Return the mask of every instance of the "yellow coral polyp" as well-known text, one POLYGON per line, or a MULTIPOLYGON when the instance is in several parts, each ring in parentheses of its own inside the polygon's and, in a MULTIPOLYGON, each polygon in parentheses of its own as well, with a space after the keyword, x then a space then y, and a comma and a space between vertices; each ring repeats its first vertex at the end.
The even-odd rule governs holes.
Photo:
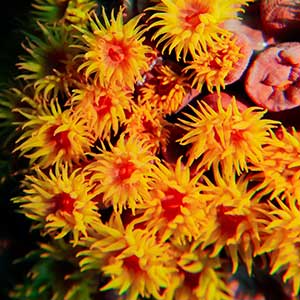
POLYGON ((151 78, 140 88, 140 92, 141 98, 139 102, 142 104, 146 103, 150 103, 153 108, 160 110, 166 115, 174 113, 179 109, 183 102, 184 98, 188 91, 189 91, 190 87, 185 78, 175 73, 171 68, 166 65, 160 65, 153 68, 152 72, 153 74, 153 78, 151 78))
POLYGON ((96 81, 102 86, 106 86, 110 84, 115 85, 132 88, 136 82, 142 80, 142 74, 149 69, 147 56, 154 51, 148 46, 143 44, 143 31, 141 25, 137 25, 143 15, 139 15, 131 19, 124 25, 123 20, 122 9, 118 12, 116 18, 113 11, 111 15, 111 21, 109 21, 103 7, 102 14, 104 25, 100 22, 95 13, 90 19, 90 25, 93 31, 91 32, 78 27, 77 28, 82 35, 82 41, 85 46, 81 46, 84 52, 81 57, 85 60, 79 67, 79 71, 83 69, 87 78, 94 76, 96 81))
POLYGON ((220 257, 209 257, 209 252, 201 249, 193 244, 191 245, 182 250, 179 250, 180 255, 177 261, 179 280, 174 275, 174 287, 172 287, 172 283, 166 290, 166 300, 175 300, 188 299, 192 300, 203 299, 213 299, 232 300, 232 293, 226 284, 227 276, 222 269, 222 263, 220 257), (176 286, 176 289, 171 292, 176 286))
POLYGON ((294 197, 300 200, 300 188, 298 184, 300 177, 300 135, 294 128, 290 134, 285 127, 282 125, 276 133, 271 133, 271 142, 264 147, 264 160, 259 165, 255 164, 251 166, 251 170, 257 172, 251 177, 254 179, 260 181, 260 189, 262 189, 264 194, 270 194, 270 199, 273 199, 277 197, 284 197, 289 196, 294 197))
POLYGON ((300 268, 299 245, 294 241, 299 239, 300 225, 299 221, 300 215, 299 204, 299 200, 289 195, 283 200, 279 198, 274 199, 267 209, 264 209, 265 218, 269 222, 261 230, 261 234, 263 238, 260 249, 257 251, 257 255, 268 254, 270 261, 270 274, 275 274, 280 270, 284 282, 290 282, 292 286, 293 294, 298 296, 300 289, 300 279, 298 275, 300 268))
POLYGON ((133 136, 128 138, 123 134, 119 139, 116 146, 112 146, 110 150, 105 150, 100 154, 94 155, 94 161, 90 163, 87 167, 91 174, 91 180, 96 185, 95 189, 99 195, 103 195, 103 202, 106 207, 113 206, 114 210, 120 213, 127 208, 131 209, 134 215, 136 209, 145 205, 151 200, 149 192, 152 175, 153 162, 158 159, 149 151, 149 145, 133 136))
POLYGON ((93 186, 89 185, 84 173, 79 168, 73 171, 66 165, 55 165, 54 171, 52 168, 48 174, 36 167, 34 175, 26 175, 25 182, 24 196, 15 198, 14 201, 20 203, 23 210, 26 216, 38 223, 38 227, 44 228, 47 234, 52 234, 57 239, 62 238, 71 232, 75 245, 81 236, 87 236, 89 231, 100 222, 100 216, 97 211, 98 209, 96 205, 92 200, 94 197, 93 186))
POLYGON ((179 127, 183 128, 186 132, 183 137, 179 139, 180 144, 190 146, 188 153, 188 162, 190 165, 197 160, 198 168, 203 167, 209 169, 211 165, 220 163, 223 169, 229 171, 234 170, 239 174, 243 171, 248 171, 248 165, 254 163, 259 163, 263 161, 263 157, 264 151, 263 146, 270 142, 270 130, 276 127, 278 122, 263 118, 265 111, 258 107, 250 107, 241 113, 238 108, 234 97, 226 110, 219 100, 218 111, 216 111, 203 101, 198 103, 198 109, 190 106, 192 113, 183 113, 189 119, 180 119, 179 127))
POLYGON ((166 147, 168 139, 168 132, 165 127, 168 123, 163 117, 161 110, 156 109, 148 102, 145 103, 140 105, 135 105, 135 104, 131 106, 132 110, 130 116, 124 123, 125 127, 124 132, 130 136, 134 137, 137 139, 145 141, 146 144, 148 144, 150 149, 153 154, 156 154, 166 147))
POLYGON ((256 188, 250 188, 248 178, 244 175, 239 177, 233 172, 228 172, 225 168, 222 172, 217 165, 213 165, 213 172, 214 178, 213 182, 205 177, 200 187, 202 192, 201 196, 205 204, 205 217, 202 224, 197 242, 203 249, 210 245, 212 246, 211 258, 219 255, 220 251, 224 248, 233 262, 232 271, 234 274, 238 267, 240 257, 246 265, 249 275, 252 270, 253 259, 260 247, 260 230, 264 225, 264 220, 260 219, 261 215, 259 211, 260 206, 259 201, 259 197, 256 197, 256 188))
POLYGON ((83 88, 74 90, 73 93, 72 102, 74 113, 86 120, 88 129, 96 138, 103 139, 110 139, 112 135, 117 135, 121 125, 126 121, 126 112, 128 113, 131 109, 132 93, 126 89, 115 86, 103 87, 96 85, 88 85, 83 88))
POLYGON ((169 164, 165 164, 161 162, 157 162, 153 171, 153 175, 155 179, 151 189, 151 195, 153 200, 150 206, 146 209, 145 216, 149 218, 146 225, 158 231, 160 238, 165 241, 169 239, 174 239, 177 243, 186 244, 199 236, 199 228, 200 222, 204 216, 203 211, 203 204, 201 200, 200 190, 197 184, 201 173, 194 177, 191 176, 189 167, 183 164, 180 157, 177 161, 175 166, 169 164))
POLYGON ((197 52, 202 50, 207 52, 207 46, 220 41, 222 36, 226 36, 230 33, 219 25, 227 19, 236 17, 235 13, 241 9, 237 6, 248 1, 229 1, 215 0, 211 1, 195 0, 190 0, 186 1, 182 0, 163 0, 148 9, 153 13, 149 19, 151 20, 150 28, 158 28, 152 37, 157 41, 157 45, 162 44, 162 50, 163 54, 168 48, 168 55, 174 50, 178 62, 181 58, 185 61, 189 54, 193 58, 197 56, 197 52))
POLYGON ((126 293, 127 299, 136 300, 140 297, 144 297, 148 298, 152 296, 160 300, 163 289, 168 286, 170 278, 175 270, 169 244, 158 241, 154 232, 143 229, 136 229, 133 225, 123 226, 120 216, 116 214, 112 216, 108 224, 100 226, 96 231, 99 235, 95 238, 91 238, 91 245, 88 250, 83 251, 80 255, 84 255, 83 264, 88 268, 92 268, 101 265, 103 274, 110 279, 108 283, 101 288, 102 291, 113 289, 117 290, 119 295, 126 293))
POLYGON ((226 81, 225 83, 226 78, 230 72, 234 71, 235 65, 243 56, 240 51, 240 47, 236 45, 235 41, 232 37, 228 36, 223 38, 218 42, 211 45, 206 53, 202 51, 195 56, 193 61, 190 61, 188 66, 184 68, 184 73, 190 73, 189 77, 192 81, 192 86, 196 88, 200 93, 202 90, 203 84, 206 83, 208 91, 212 93, 215 87, 219 94, 221 89, 225 89, 226 81))
POLYGON ((19 108, 19 112, 29 119, 23 125, 24 132, 16 142, 18 146, 14 150, 20 152, 20 155, 30 158, 30 164, 36 163, 42 168, 46 168, 57 163, 63 162, 71 165, 78 164, 86 159, 86 154, 89 152, 94 141, 94 137, 88 131, 85 120, 75 115, 69 110, 62 111, 58 101, 53 100, 49 106, 43 105, 38 109, 36 113, 29 114, 19 108))

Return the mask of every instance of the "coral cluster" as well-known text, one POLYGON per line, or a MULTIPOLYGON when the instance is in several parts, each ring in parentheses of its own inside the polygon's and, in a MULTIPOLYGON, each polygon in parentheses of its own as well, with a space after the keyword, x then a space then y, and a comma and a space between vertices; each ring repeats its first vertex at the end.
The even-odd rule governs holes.
POLYGON ((225 81, 246 58, 236 33, 226 28, 225 21, 243 18, 245 10, 252 1, 242 0, 168 0, 146 1, 134 11, 129 3, 118 4, 111 10, 93 0, 35 0, 32 8, 36 31, 27 33, 23 54, 18 63, 18 85, 7 94, 9 114, 17 128, 14 151, 18 159, 27 162, 20 195, 11 199, 32 222, 32 226, 43 238, 38 254, 42 260, 33 267, 31 275, 32 285, 17 286, 11 294, 12 299, 60 299, 71 300, 112 299, 203 300, 231 300, 237 296, 231 284, 240 267, 245 267, 250 277, 257 267, 276 277, 295 300, 300 291, 300 222, 300 191, 299 187, 300 161, 300 135, 295 128, 288 128, 281 122, 270 117, 267 110, 252 103, 242 106, 239 94, 232 94, 227 102, 222 101, 222 92, 234 82, 225 81), (42 272, 43 266, 59 273, 56 279, 42 272), (216 92, 215 105, 203 100, 204 96, 216 92), (66 263, 70 268, 57 271, 58 265, 66 263))

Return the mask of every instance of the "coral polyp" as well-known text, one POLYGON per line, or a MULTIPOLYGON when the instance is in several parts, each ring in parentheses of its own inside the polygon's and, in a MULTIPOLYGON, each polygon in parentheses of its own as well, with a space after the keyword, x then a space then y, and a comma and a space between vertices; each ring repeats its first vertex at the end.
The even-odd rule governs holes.
POLYGON ((77 27, 83 43, 81 47, 83 51, 82 55, 83 61, 78 70, 83 70, 87 78, 94 75, 96 80, 102 85, 114 84, 132 88, 137 80, 142 80, 142 73, 149 69, 147 55, 150 55, 153 50, 148 46, 143 44, 144 39, 142 26, 138 24, 142 16, 138 16, 124 23, 121 9, 115 18, 112 12, 110 21, 103 8, 102 15, 105 24, 102 24, 95 13, 90 20, 90 25, 91 31, 77 27))
POLYGON ((19 151, 20 155, 24 155, 29 158, 31 164, 38 163, 41 168, 46 168, 57 163, 78 164, 85 159, 86 152, 89 152, 94 140, 94 138, 88 130, 85 121, 82 117, 74 115, 70 110, 62 110, 58 102, 54 100, 48 107, 45 105, 40 106, 38 110, 29 114, 20 109, 19 113, 24 115, 28 120, 24 122, 23 126, 26 130, 17 141, 18 146, 14 150, 19 151))
POLYGON ((77 115, 86 120, 88 129, 95 138, 104 139, 109 139, 112 135, 116 135, 122 125, 126 120, 126 111, 128 114, 131 110, 132 94, 128 89, 117 87, 111 88, 110 86, 106 87, 103 87, 97 84, 91 84, 85 86, 81 89, 74 90, 71 102, 74 110, 74 114, 77 115))
POLYGON ((202 86, 206 83, 208 91, 213 92, 214 87, 219 94, 221 89, 225 89, 226 79, 231 72, 235 69, 236 65, 241 58, 243 58, 240 47, 236 44, 236 40, 231 36, 227 36, 224 38, 220 39, 220 41, 213 46, 208 47, 208 52, 201 52, 194 56, 194 61, 188 62, 188 66, 184 68, 184 73, 190 73, 189 77, 191 78, 192 82, 192 86, 196 88, 200 93, 202 90, 202 86))
POLYGON ((92 230, 93 225, 97 224, 99 220, 96 203, 93 202, 94 195, 92 187, 85 179, 85 175, 78 168, 72 172, 66 165, 59 166, 57 164, 54 170, 50 170, 49 174, 45 173, 37 168, 34 175, 28 175, 25 180, 25 196, 13 199, 15 202, 19 202, 24 211, 25 215, 36 222, 38 227, 55 237, 55 239, 59 239, 71 233, 73 241, 76 245, 81 236, 88 236, 88 231, 92 230))
POLYGON ((150 103, 151 106, 157 109, 160 109, 164 115, 169 115, 176 112, 183 104, 184 97, 185 97, 190 89, 190 85, 188 84, 187 79, 183 76, 181 76, 175 72, 168 66, 163 64, 161 65, 155 65, 151 72, 152 77, 146 80, 144 84, 143 84, 138 91, 140 96, 139 103, 150 103))
POLYGON ((35 19, 48 24, 60 24, 64 26, 68 26, 72 24, 80 24, 81 26, 85 26, 88 20, 89 14, 91 12, 97 7, 97 3, 93 1, 89 0, 78 0, 74 1, 66 0, 35 0, 32 4, 34 9, 33 14, 35 19))
POLYGON ((151 173, 153 166, 153 162, 157 158, 149 151, 149 145, 143 140, 139 140, 135 135, 126 139, 126 135, 122 135, 115 146, 112 146, 110 150, 104 150, 101 154, 95 155, 93 161, 87 165, 87 169, 91 174, 91 181, 98 186, 95 189, 99 195, 103 194, 103 204, 108 207, 112 205, 115 211, 121 212, 127 208, 131 209, 134 213, 136 209, 150 201, 149 186, 153 180, 151 173))
POLYGON ((235 13, 240 10, 239 5, 248 3, 245 1, 223 1, 215 0, 211 1, 195 0, 186 1, 182 0, 170 1, 172 0, 163 0, 154 6, 149 8, 149 12, 153 12, 150 18, 150 28, 157 29, 152 38, 157 41, 157 45, 162 44, 162 51, 164 53, 168 49, 169 56, 173 50, 175 52, 177 61, 182 58, 185 61, 188 56, 195 57, 199 51, 208 51, 207 47, 219 42, 222 37, 231 34, 220 26, 226 19, 235 18, 235 13))
POLYGON ((79 52, 70 46, 76 42, 71 33, 64 27, 52 25, 47 25, 40 23, 36 23, 41 32, 38 36, 34 35, 28 35, 27 43, 24 43, 24 49, 26 50, 26 54, 21 56, 21 60, 16 64, 20 72, 19 78, 23 79, 28 89, 34 87, 34 96, 49 99, 69 92, 78 78, 76 71, 77 67, 73 58, 79 52))
POLYGON ((191 106, 192 113, 185 113, 187 119, 180 119, 179 127, 183 128, 186 132, 183 137, 178 140, 183 145, 192 145, 188 151, 188 163, 191 164, 198 160, 198 168, 209 168, 215 164, 220 164, 224 170, 235 170, 239 174, 243 171, 248 171, 248 163, 259 163, 263 160, 264 154, 264 146, 270 142, 270 129, 275 128, 278 123, 272 120, 263 119, 265 111, 258 107, 251 107, 242 112, 238 108, 235 99, 234 99, 225 110, 219 100, 218 111, 212 109, 209 105, 204 102, 198 102, 198 109, 191 106))

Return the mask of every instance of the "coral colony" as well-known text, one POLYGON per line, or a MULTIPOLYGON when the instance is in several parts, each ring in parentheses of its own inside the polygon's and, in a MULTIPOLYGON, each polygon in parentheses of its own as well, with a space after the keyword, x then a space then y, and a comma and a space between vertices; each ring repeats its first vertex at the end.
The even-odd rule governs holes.
POLYGON ((117 2, 113 7, 90 0, 34 0, 31 9, 32 23, 23 44, 24 50, 17 64, 18 74, 15 85, 5 93, 1 102, 16 130, 14 155, 27 163, 21 185, 21 194, 11 199, 32 223, 32 230, 39 232, 42 241, 37 252, 40 258, 29 273, 28 282, 15 287, 10 296, 18 300, 82 300, 105 299, 199 300, 266 299, 263 293, 240 292, 235 275, 243 267, 250 278, 257 269, 263 270, 281 285, 288 299, 298 299, 300 288, 300 138, 297 120, 283 114, 300 105, 300 43, 291 31, 300 26, 298 3, 285 7, 295 10, 294 19, 288 18, 284 27, 274 25, 281 1, 274 1, 272 9, 267 4, 273 1, 221 0, 158 0, 117 2), (248 23, 256 17, 264 19, 251 27, 248 23), (284 39, 286 32, 294 39, 284 39))

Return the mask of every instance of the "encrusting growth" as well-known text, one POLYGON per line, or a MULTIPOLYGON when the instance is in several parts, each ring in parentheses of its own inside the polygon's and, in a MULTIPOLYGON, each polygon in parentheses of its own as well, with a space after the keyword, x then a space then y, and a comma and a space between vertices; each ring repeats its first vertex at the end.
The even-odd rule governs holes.
MULTIPOLYGON (((49 299, 80 300, 104 299, 153 300, 223 300, 241 299, 230 283, 240 276, 239 271, 244 268, 249 277, 256 276, 255 270, 261 268, 279 281, 296 300, 300 290, 299 270, 300 137, 297 127, 289 127, 270 118, 269 110, 253 105, 242 91, 240 79, 245 66, 253 53, 246 50, 237 33, 224 28, 224 21, 241 18, 251 0, 187 0, 127 1, 117 8, 114 0, 102 8, 93 0, 35 0, 33 6, 36 35, 30 33, 23 54, 17 64, 19 86, 11 89, 9 93, 0 93, 0 118, 4 121, 0 128, 0 137, 13 128, 18 128, 12 152, 25 168, 12 173, 22 177, 19 193, 12 200, 32 223, 32 229, 37 230, 45 241, 40 246, 43 255, 24 284, 13 289, 12 300, 28 299, 33 300, 49 299), (71 263, 73 269, 59 272, 48 267, 54 259, 56 264, 71 263), (42 285, 38 279, 44 272, 48 281, 42 285)), ((298 70, 297 53, 292 47, 288 52, 294 70, 298 70)), ((294 71, 291 76, 299 78, 294 71)))

